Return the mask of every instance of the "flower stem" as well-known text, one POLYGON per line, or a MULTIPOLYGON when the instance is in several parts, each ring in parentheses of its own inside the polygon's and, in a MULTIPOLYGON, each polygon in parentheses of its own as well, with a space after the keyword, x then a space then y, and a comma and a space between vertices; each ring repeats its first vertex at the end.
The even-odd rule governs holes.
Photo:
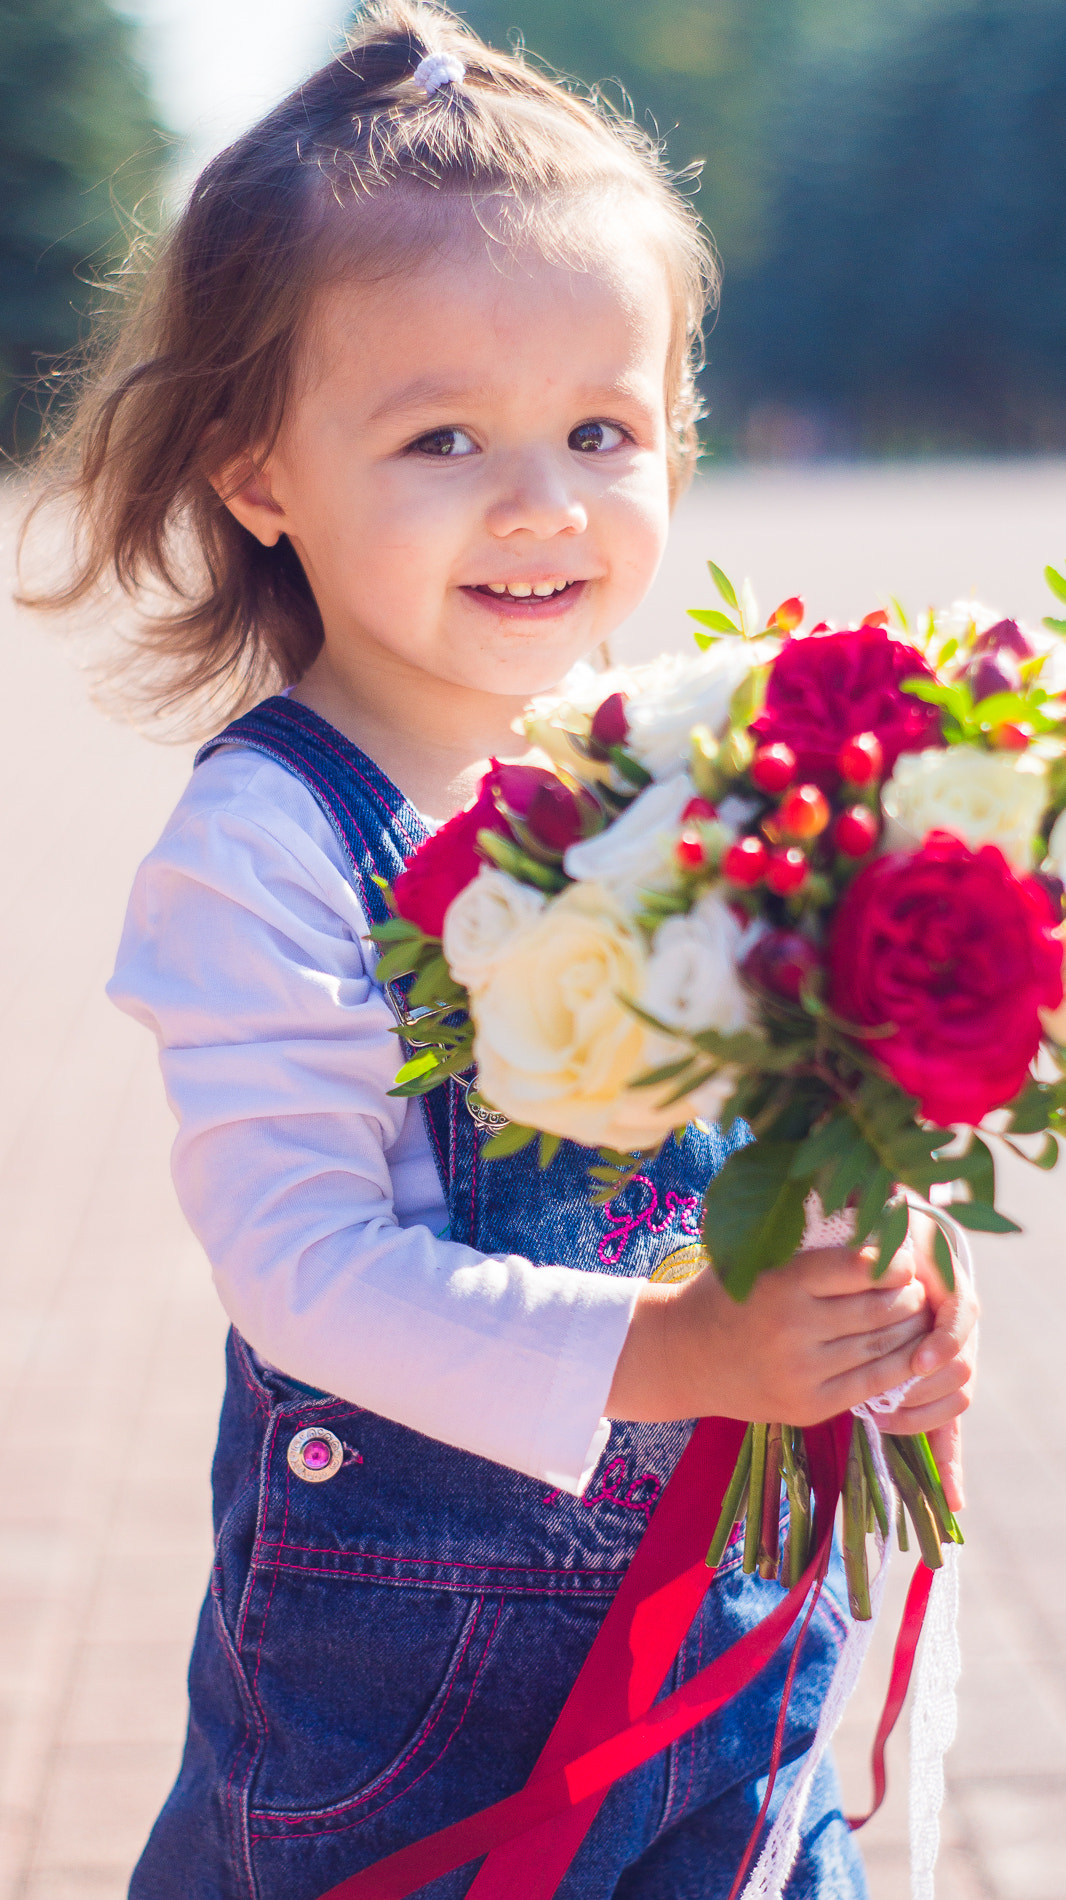
POLYGON ((751 1468, 754 1426, 748 1424, 731 1480, 727 1490, 716 1529, 706 1556, 706 1565, 715 1570, 720 1563, 734 1526, 741 1513, 743 1499, 751 1468))
POLYGON ((803 1574, 808 1562, 811 1533, 810 1487, 801 1428, 784 1427, 783 1432, 783 1453, 785 1482, 789 1501, 789 1527, 787 1547, 787 1570, 789 1586, 794 1586, 803 1574))
POLYGON ((780 1422, 769 1425, 764 1478, 758 1560, 759 1575, 766 1580, 776 1579, 780 1561, 781 1484, 783 1459, 782 1430, 780 1422))
POLYGON ((927 1497, 944 1539, 961 1545, 964 1541, 958 1522, 948 1504, 938 1469, 927 1437, 924 1433, 900 1437, 900 1447, 927 1497))
POLYGON ((752 1426, 752 1446, 748 1504, 742 1564, 744 1574, 753 1575, 757 1567, 762 1518, 762 1503, 766 1464, 766 1457, 769 1428, 768 1424, 755 1422, 752 1426))
POLYGON ((855 1420, 858 1431, 860 1453, 862 1458, 866 1484, 874 1516, 883 1536, 887 1538, 889 1534, 889 1521, 887 1508, 877 1476, 868 1435, 862 1420, 855 1420))
POLYGON ((942 1567, 943 1560, 940 1547, 940 1532, 927 1498, 908 1462, 891 1435, 886 1435, 883 1442, 887 1462, 894 1482, 906 1507, 916 1534, 923 1559, 930 1569, 942 1567))
POLYGON ((850 1608, 855 1620, 870 1621, 871 1611, 866 1545, 866 1532, 868 1500, 859 1436, 862 1430, 860 1422, 855 1419, 847 1461, 843 1499, 843 1547, 850 1608))

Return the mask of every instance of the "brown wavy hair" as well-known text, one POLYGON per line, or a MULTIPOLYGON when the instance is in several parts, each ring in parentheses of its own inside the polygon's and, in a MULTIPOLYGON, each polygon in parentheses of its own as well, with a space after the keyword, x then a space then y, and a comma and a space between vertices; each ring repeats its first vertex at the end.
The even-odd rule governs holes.
POLYGON ((583 202, 620 194, 640 199, 667 272, 675 316, 666 393, 674 490, 694 466, 702 319, 716 284, 716 265, 693 208, 652 140, 598 94, 578 95, 523 57, 488 48, 434 0, 377 0, 363 11, 342 52, 207 166, 155 257, 128 266, 125 281, 136 285, 89 352, 79 392, 44 452, 42 502, 64 503, 71 560, 62 584, 22 595, 27 604, 63 611, 119 586, 139 607, 138 631, 123 660, 111 662, 127 704, 182 714, 185 729, 202 727, 301 677, 322 644, 321 617, 300 564, 286 537, 267 549, 236 521, 211 484, 211 475, 242 457, 267 455, 281 425, 310 299, 337 275, 394 272, 437 235, 444 194, 462 194, 492 236, 511 244, 527 239, 579 263, 583 202), (421 60, 434 51, 458 54, 466 75, 428 96, 412 77, 421 60))

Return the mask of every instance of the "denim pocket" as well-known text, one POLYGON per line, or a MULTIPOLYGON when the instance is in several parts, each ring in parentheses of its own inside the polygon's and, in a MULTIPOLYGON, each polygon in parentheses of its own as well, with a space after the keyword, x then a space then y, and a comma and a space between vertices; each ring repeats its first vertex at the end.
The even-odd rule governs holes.
POLYGON ((245 1668, 262 1723, 260 1748, 250 1794, 252 1832, 257 1838, 356 1827, 402 1796, 436 1764, 464 1722, 499 1619, 500 1599, 375 1580, 369 1581, 281 1566, 259 1578, 255 1594, 264 1598, 260 1615, 252 1604, 245 1627, 245 1668))

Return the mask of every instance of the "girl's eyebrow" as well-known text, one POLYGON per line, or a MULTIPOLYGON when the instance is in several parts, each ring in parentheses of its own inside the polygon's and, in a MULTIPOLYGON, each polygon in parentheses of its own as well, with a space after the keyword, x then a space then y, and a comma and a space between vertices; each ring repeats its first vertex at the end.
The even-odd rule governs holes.
POLYGON ((429 376, 420 376, 388 393, 384 400, 372 411, 368 419, 372 423, 398 412, 433 405, 463 404, 475 394, 473 386, 429 376))

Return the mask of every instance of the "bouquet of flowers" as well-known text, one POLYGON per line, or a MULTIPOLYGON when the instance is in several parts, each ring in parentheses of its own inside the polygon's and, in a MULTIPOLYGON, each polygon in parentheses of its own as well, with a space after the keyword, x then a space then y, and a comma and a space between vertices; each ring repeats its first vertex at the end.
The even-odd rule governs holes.
MULTIPOLYGON (((789 598, 764 622, 712 562, 721 608, 693 610, 699 654, 606 673, 578 668, 563 697, 534 702, 524 728, 543 765, 492 764, 475 801, 418 849, 389 893, 392 916, 376 930, 380 981, 404 988, 402 1035, 410 1051, 395 1092, 411 1096, 463 1077, 497 1125, 482 1152, 503 1157, 534 1141, 547 1168, 564 1138, 589 1147, 591 1171, 607 1199, 675 1129, 696 1118, 746 1123, 756 1139, 733 1152, 705 1194, 702 1241, 715 1271, 736 1300, 800 1247, 810 1213, 850 1210, 853 1234, 875 1241, 879 1275, 904 1243, 915 1204, 933 1215, 938 1270, 953 1285, 952 1225, 999 1234, 1018 1230, 995 1206, 995 1141, 1049 1168, 1066 1121, 1063 883, 1066 873, 1065 621, 1047 619, 1043 634, 968 602, 925 614, 912 630, 898 606, 839 631, 822 622, 805 632, 803 602, 789 598)), ((750 1425, 707 1561, 715 1563, 746 1513, 744 1567, 793 1582, 804 1572, 812 1528, 803 1432, 783 1421, 750 1425), (790 1513, 784 1552, 777 1545, 783 1483, 790 1513)), ((925 1437, 886 1439, 888 1466, 926 1562, 938 1566, 942 1541, 961 1541, 925 1437)), ((886 1511, 865 1426, 857 1417, 845 1493, 845 1547, 853 1614, 869 1615, 865 1536, 886 1511)), ((1066 579, 1048 568, 1049 585, 1066 602, 1066 579)))

